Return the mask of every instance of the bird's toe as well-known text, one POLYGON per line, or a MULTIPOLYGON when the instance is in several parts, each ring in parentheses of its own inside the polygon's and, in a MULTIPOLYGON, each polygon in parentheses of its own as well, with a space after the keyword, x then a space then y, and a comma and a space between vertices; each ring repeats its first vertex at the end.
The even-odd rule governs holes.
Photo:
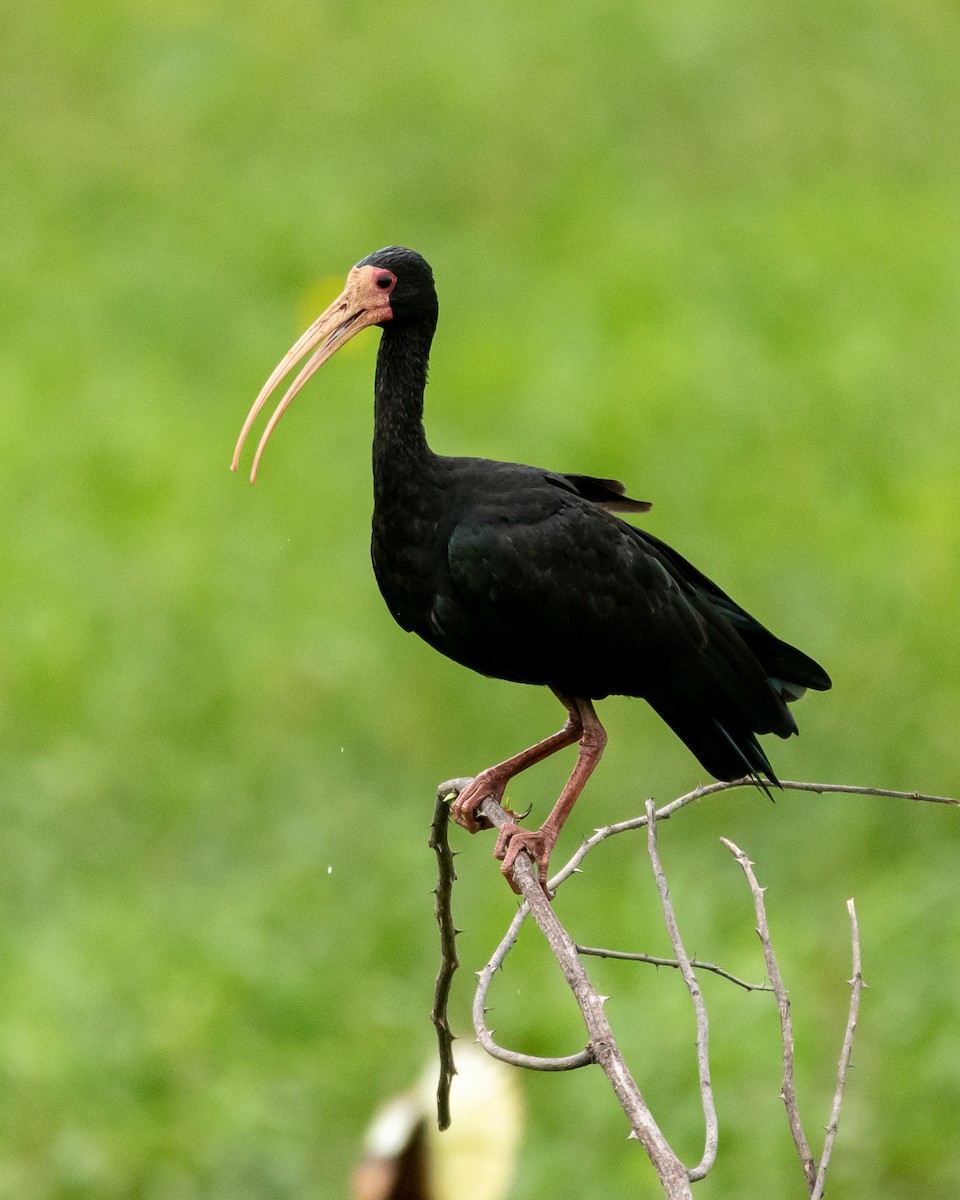
POLYGON ((547 875, 552 843, 548 841, 542 828, 538 830, 526 830, 511 822, 506 822, 500 829, 494 852, 494 857, 502 862, 501 871, 514 891, 519 893, 520 889, 514 878, 514 866, 519 853, 525 852, 537 868, 538 879, 541 886, 547 894, 547 875))
POLYGON ((462 789, 451 805, 451 815, 454 821, 469 832, 474 833, 491 828, 490 822, 476 810, 487 799, 493 799, 497 804, 501 801, 505 785, 486 772, 481 772, 462 789))

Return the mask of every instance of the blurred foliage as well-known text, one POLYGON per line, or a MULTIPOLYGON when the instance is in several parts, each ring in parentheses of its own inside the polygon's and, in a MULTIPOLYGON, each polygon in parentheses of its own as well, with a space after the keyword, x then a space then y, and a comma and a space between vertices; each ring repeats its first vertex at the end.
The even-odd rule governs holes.
MULTIPOLYGON (((427 1015, 436 960, 427 833, 436 782, 491 763, 555 727, 562 714, 551 696, 471 676, 400 634, 381 605, 367 561, 373 333, 327 367, 283 422, 254 491, 226 470, 236 433, 261 380, 359 257, 386 243, 412 244, 434 264, 442 305, 426 422, 435 447, 620 477, 656 505, 647 524, 833 673, 835 690, 799 706, 802 738, 768 747, 782 775, 957 793, 960 380, 960 13, 946 0, 839 0, 829 5, 605 0, 589 5, 224 3, 220 0, 42 0, 3 11, 0 45, 0 404, 3 434, 0 665, 0 1195, 27 1199, 343 1196, 370 1112, 415 1073, 433 1041, 427 1015)), ((803 1109, 811 1135, 826 1119, 847 1000, 846 896, 857 895, 868 983, 829 1194, 833 1197, 953 1199, 960 1181, 960 894, 956 813, 885 801, 739 794, 705 804, 662 829, 662 845, 689 948, 750 976, 762 973, 747 892, 716 838, 728 834, 755 858, 795 1006, 803 1109)), ((804 1194, 780 1105, 776 1014, 767 999, 706 978, 722 1134, 719 1165, 698 1196, 804 1194)), ((659 1194, 601 1078, 524 1078, 532 1121, 515 1197, 659 1194)), ((591 965, 662 1125, 688 1159, 700 1155, 691 1013, 675 976, 606 963, 591 965)), ((648 792, 666 800, 695 782, 696 763, 638 702, 605 703, 611 747, 567 835, 637 812, 648 792)), ((622 844, 557 900, 581 939, 662 953, 665 943, 639 845, 622 844)), ((551 963, 531 940, 496 990, 500 1036, 541 1054, 574 1050, 582 1034, 551 963)), ((514 905, 482 839, 463 838, 459 906, 464 964, 482 963, 514 905)), ((511 799, 543 812, 567 760, 522 780, 511 799)), ((454 1003, 466 1027, 471 977, 465 969, 454 1003)))

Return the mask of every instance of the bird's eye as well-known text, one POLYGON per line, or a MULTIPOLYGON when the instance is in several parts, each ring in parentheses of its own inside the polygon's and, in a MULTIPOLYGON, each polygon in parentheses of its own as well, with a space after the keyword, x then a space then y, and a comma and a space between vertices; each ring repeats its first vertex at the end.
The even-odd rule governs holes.
POLYGON ((376 282, 376 286, 382 290, 386 290, 390 288, 395 281, 395 277, 392 274, 386 273, 377 277, 376 282))

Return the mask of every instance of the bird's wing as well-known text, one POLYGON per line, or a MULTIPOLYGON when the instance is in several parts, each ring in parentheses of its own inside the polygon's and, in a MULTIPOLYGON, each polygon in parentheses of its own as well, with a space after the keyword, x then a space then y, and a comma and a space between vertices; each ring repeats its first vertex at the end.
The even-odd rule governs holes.
POLYGON ((648 511, 652 506, 652 502, 640 501, 627 496, 625 485, 618 480, 579 474, 565 474, 545 472, 543 477, 551 484, 586 499, 598 507, 612 513, 636 513, 648 511))
POLYGON ((795 697, 784 680, 822 688, 828 681, 814 662, 771 634, 681 556, 651 536, 554 485, 545 487, 542 474, 538 481, 515 479, 510 489, 493 488, 463 511, 448 539, 447 572, 431 611, 431 640, 441 651, 482 673, 521 682, 547 684, 564 693, 599 698, 611 693, 644 696, 712 773, 723 779, 749 773, 776 780, 754 734, 772 732, 785 736, 797 729, 785 701, 795 697))
MULTIPOLYGON (((715 662, 721 655, 746 658, 755 672, 759 670, 733 628, 684 578, 656 543, 644 541, 637 530, 578 495, 568 493, 540 475, 535 480, 518 476, 505 491, 492 490, 469 506, 450 533, 447 544, 447 585, 438 593, 431 618, 436 632, 452 643, 478 648, 469 665, 488 674, 562 686, 565 674, 575 694, 598 696, 611 692, 642 695, 644 676, 674 670, 681 659, 715 662)), ((464 662, 464 651, 452 654, 449 646, 437 646, 464 662)))
POLYGON ((784 684, 792 694, 784 698, 797 699, 807 687, 816 690, 830 690, 831 684, 830 677, 817 662, 796 648, 778 638, 686 559, 666 544, 645 531, 634 529, 634 535, 658 552, 686 582, 704 598, 718 614, 731 624, 743 640, 762 663, 775 684, 784 684))

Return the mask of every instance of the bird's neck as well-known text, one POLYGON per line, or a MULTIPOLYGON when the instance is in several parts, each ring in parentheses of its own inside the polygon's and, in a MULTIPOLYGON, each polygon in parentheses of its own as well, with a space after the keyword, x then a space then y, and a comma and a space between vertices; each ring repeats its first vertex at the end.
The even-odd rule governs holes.
POLYGON ((394 329, 386 325, 378 352, 375 386, 375 414, 373 461, 375 495, 378 499, 399 479, 410 479, 412 470, 424 466, 431 456, 423 425, 423 401, 430 346, 433 334, 432 328, 413 326, 394 329))

